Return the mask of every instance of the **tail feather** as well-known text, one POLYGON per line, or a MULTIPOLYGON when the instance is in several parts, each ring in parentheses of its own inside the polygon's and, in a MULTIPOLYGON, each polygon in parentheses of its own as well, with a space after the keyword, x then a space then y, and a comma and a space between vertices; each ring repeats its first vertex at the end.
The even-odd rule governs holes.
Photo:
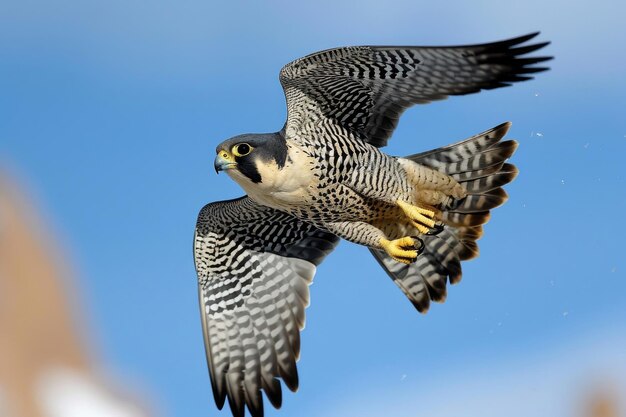
MULTIPOLYGON (((473 259, 479 256, 479 248, 477 242, 472 240, 460 240, 460 245, 459 245, 457 254, 458 254, 460 260, 463 261, 473 259)), ((455 282, 451 282, 452 284, 457 283, 455 282)), ((457 282, 461 281, 459 279, 457 282)))
POLYGON ((469 195, 473 195, 476 193, 484 193, 496 189, 501 189, 500 187, 509 183, 517 176, 518 172, 516 171, 508 172, 499 171, 491 175, 467 181, 463 181, 461 182, 469 194, 469 195))
POLYGON ((458 228, 467 227, 472 227, 482 225, 488 222, 491 216, 489 211, 467 213, 451 212, 448 211, 443 213, 442 219, 445 224, 449 226, 458 228))
POLYGON ((511 126, 511 122, 506 122, 490 130, 476 135, 460 142, 429 151, 411 155, 406 158, 438 170, 444 172, 447 165, 451 165, 451 163, 468 159, 497 143, 507 132, 511 126))
POLYGON ((441 220, 446 226, 442 232, 435 236, 422 236, 425 246, 422 253, 413 264, 407 265, 395 261, 382 251, 371 249, 372 254, 418 310, 425 313, 428 309, 431 301, 443 302, 446 297, 446 285, 448 281, 453 285, 462 279, 461 261, 467 260, 477 257, 479 253, 477 241, 483 234, 483 225, 490 220, 490 210, 503 204, 508 199, 508 195, 501 187, 512 181, 519 172, 514 165, 505 162, 517 149, 518 143, 512 140, 501 141, 510 127, 510 123, 504 123, 492 129, 455 144, 407 157, 413 161, 437 170, 451 176, 465 188, 468 194, 465 198, 456 202, 454 206, 443 209, 441 220))
POLYGON ((460 229, 456 229, 456 234, 459 240, 474 241, 479 240, 483 234, 483 229, 482 225, 478 226, 472 227, 467 227, 460 229))
POLYGON ((500 172, 504 164, 505 163, 500 163, 489 166, 482 169, 468 170, 460 172, 451 173, 449 175, 459 182, 464 182, 476 179, 485 177, 494 174, 492 173, 500 172))
POLYGON ((424 236, 425 249, 413 264, 408 265, 395 261, 383 251, 375 249, 369 249, 375 258, 404 293, 418 311, 425 312, 429 309, 431 301, 444 302, 447 295, 446 285, 448 280, 452 283, 458 282, 461 278, 461 266, 458 252, 463 250, 462 245, 451 230, 445 230, 437 236, 424 236))
MULTIPOLYGON (((469 260, 479 256, 479 248, 477 242, 477 240, 481 238, 483 234, 483 230, 482 225, 481 226, 454 228, 449 228, 458 241, 457 254, 461 261, 469 260)), ((451 281, 452 285, 457 282, 451 281)))
MULTIPOLYGON (((473 155, 465 159, 447 164, 443 164, 439 163, 431 167, 452 176, 475 171, 480 171, 501 164, 513 154, 517 148, 518 143, 512 140, 499 143, 484 151, 473 155)), ((425 166, 424 162, 417 159, 410 159, 425 166)))
MULTIPOLYGON (((496 188, 479 194, 470 194, 457 206, 449 213, 464 214, 477 214, 500 206, 506 202, 508 198, 507 193, 501 188, 496 188)), ((463 218, 463 222, 468 219, 463 218)))

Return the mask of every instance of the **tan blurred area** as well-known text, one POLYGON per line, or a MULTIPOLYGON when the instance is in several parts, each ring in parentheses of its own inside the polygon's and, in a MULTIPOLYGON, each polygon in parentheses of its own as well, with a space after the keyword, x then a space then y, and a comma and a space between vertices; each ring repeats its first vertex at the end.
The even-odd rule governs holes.
POLYGON ((0 417, 65 417, 82 416, 137 417, 150 415, 144 405, 132 400, 98 374, 98 365, 88 350, 88 344, 80 337, 85 335, 73 318, 82 317, 75 303, 69 270, 55 249, 55 243, 48 234, 42 219, 15 182, 4 172, 0 171, 0 417))
POLYGON ((582 416, 597 417, 622 417, 623 415, 619 413, 616 400, 615 401, 616 396, 614 394, 610 394, 608 389, 599 391, 592 395, 591 395, 587 412, 582 416))

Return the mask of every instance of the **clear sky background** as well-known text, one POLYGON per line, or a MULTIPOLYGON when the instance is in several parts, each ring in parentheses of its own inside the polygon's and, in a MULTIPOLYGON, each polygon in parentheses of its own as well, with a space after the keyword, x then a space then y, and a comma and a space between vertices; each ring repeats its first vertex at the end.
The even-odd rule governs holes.
POLYGON ((399 1, 233 2, 181 1, 55 1, 9 0, 0 4, 0 164, 31 187, 77 266, 82 304, 90 314, 83 318, 103 360, 127 380, 139 385, 168 416, 228 416, 230 411, 217 412, 212 399, 203 350, 191 245, 197 212, 207 202, 236 197, 243 193, 227 176, 216 176, 212 166, 216 144, 239 133, 280 130, 285 118, 284 97, 277 79, 281 65, 306 54, 329 47, 365 44, 449 45, 493 41, 541 30, 539 41, 553 41, 542 53, 555 55, 551 71, 516 86, 412 108, 404 115, 387 152, 400 156, 441 146, 512 120, 510 135, 521 143, 513 159, 521 174, 507 189, 511 199, 494 213, 481 242, 481 257, 464 265, 464 281, 450 289, 447 303, 433 306, 426 316, 418 314, 364 248, 343 242, 318 270, 302 339, 299 393, 285 395, 281 412, 266 406, 267 416, 497 416, 569 416, 582 400, 579 394, 595 384, 607 384, 626 397, 626 257, 624 253, 626 186, 623 157, 626 153, 626 38, 624 1, 399 1))

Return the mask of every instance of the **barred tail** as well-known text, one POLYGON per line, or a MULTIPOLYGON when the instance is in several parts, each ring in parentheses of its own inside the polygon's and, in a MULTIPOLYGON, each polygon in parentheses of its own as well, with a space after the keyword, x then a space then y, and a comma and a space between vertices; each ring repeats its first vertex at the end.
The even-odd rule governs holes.
POLYGON ((427 312, 431 301, 443 302, 446 297, 446 286, 448 279, 451 284, 459 282, 462 276, 461 261, 467 260, 477 257, 479 252, 476 241, 483 235, 482 225, 488 222, 490 217, 490 210, 503 204, 509 198, 502 187, 512 181, 518 174, 517 168, 513 165, 504 162, 516 151, 517 144, 514 140, 501 141, 510 127, 510 123, 505 123, 458 143, 423 153, 412 155, 406 158, 449 175, 465 187, 468 193, 467 197, 448 208, 443 210, 442 220, 446 226, 440 234, 433 236, 422 236, 425 246, 424 251, 413 264, 407 265, 395 261, 382 250, 369 249, 388 274, 420 312, 427 312))

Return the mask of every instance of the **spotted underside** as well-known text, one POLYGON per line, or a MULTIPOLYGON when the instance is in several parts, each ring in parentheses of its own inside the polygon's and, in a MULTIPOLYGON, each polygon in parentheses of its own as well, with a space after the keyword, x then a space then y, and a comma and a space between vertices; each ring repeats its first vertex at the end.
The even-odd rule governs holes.
POLYGON ((202 323, 213 392, 217 406, 221 409, 227 397, 233 416, 244 417, 246 407, 253 417, 263 417, 263 391, 272 405, 279 408, 283 399, 279 378, 292 391, 299 386, 296 365, 300 350, 299 331, 304 327, 304 310, 309 301, 308 289, 318 264, 331 252, 341 238, 369 247, 374 257, 420 313, 426 311, 432 301, 444 301, 447 284, 461 281, 461 262, 478 256, 477 240, 483 235, 483 225, 490 220, 490 211, 508 200, 502 187, 514 179, 518 170, 506 161, 516 150, 517 142, 503 139, 510 125, 504 124, 455 144, 402 158, 390 156, 377 149, 386 145, 403 111, 412 105, 505 86, 547 69, 536 65, 551 58, 526 56, 548 44, 526 44, 535 34, 494 43, 452 47, 391 47, 369 46, 339 48, 319 52, 291 62, 279 72, 289 113, 282 131, 263 135, 242 135, 225 141, 217 149, 228 157, 215 166, 228 168, 228 173, 249 195, 240 199, 207 204, 199 214, 194 241, 194 256, 198 277, 202 323), (242 143, 252 152, 243 155, 228 151, 242 143), (393 255, 409 253, 406 258, 393 255))

